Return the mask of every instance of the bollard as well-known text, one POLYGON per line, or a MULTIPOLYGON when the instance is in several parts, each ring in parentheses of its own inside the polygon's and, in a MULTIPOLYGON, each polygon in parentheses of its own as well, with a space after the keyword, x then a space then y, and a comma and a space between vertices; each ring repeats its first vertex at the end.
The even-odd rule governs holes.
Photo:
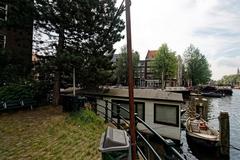
POLYGON ((229 152, 230 140, 230 132, 229 121, 229 117, 228 112, 220 112, 219 121, 220 137, 220 150, 221 154, 225 156, 229 156, 229 152))

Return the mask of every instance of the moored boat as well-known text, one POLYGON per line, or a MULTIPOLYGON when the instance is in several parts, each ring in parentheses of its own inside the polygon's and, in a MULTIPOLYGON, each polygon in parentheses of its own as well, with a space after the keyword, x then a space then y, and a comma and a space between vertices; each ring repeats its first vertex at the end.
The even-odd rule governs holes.
POLYGON ((216 130, 208 126, 207 122, 201 118, 200 117, 196 118, 191 118, 189 117, 186 121, 186 130, 187 138, 190 138, 192 142, 193 142, 199 145, 207 147, 217 147, 219 140, 220 142, 219 136, 219 132, 216 130))
POLYGON ((223 94, 214 92, 203 92, 205 93, 201 93, 201 95, 207 97, 211 97, 220 98, 224 96, 223 94))

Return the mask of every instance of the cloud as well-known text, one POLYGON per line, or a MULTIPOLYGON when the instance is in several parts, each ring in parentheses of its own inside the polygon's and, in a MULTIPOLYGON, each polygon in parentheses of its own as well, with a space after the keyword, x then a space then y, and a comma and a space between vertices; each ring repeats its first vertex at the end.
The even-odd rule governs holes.
POLYGON ((235 71, 237 69, 235 67, 238 65, 239 65, 240 60, 240 56, 236 56, 238 57, 230 57, 222 58, 217 60, 217 65, 219 66, 233 68, 235 68, 235 71))
MULTIPOLYGON (((131 11, 132 29, 132 41, 133 49, 139 51, 141 59, 145 58, 148 49, 158 49, 162 43, 167 43, 171 49, 182 55, 184 51, 189 45, 191 43, 200 49, 200 50, 207 58, 212 67, 211 68, 213 72, 213 79, 219 79, 224 75, 235 72, 240 65, 239 62, 235 61, 236 57, 240 52, 240 5, 239 0, 180 0, 150 0, 146 1, 132 1, 131 11)), ((119 49, 124 44, 126 44, 126 38, 114 46, 119 49)), ((119 3, 122 0, 118 0, 119 3)))

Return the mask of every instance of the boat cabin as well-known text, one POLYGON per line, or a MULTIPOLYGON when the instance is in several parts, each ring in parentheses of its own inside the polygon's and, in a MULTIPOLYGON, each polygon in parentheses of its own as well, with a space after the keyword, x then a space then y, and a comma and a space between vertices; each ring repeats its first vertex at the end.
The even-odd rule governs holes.
MULTIPOLYGON (((134 95, 135 111, 141 119, 142 119, 162 136, 168 138, 175 140, 180 141, 181 136, 180 113, 183 102, 182 94, 170 92, 163 91, 159 89, 134 89, 134 95)), ((96 103, 105 106, 106 104, 105 100, 111 102, 107 104, 108 108, 117 113, 117 104, 119 104, 123 107, 129 110, 129 98, 128 89, 112 88, 107 90, 95 91, 80 91, 79 94, 85 96, 92 96, 96 97, 96 103)), ((102 113, 105 113, 105 109, 97 105, 97 114, 104 116, 102 113)), ((148 133, 148 130, 140 124, 138 124, 137 128, 143 132, 148 133)), ((122 110, 121 109, 120 113, 125 119, 129 119, 129 114, 122 110)), ((109 112, 108 116, 112 118, 116 118, 116 114, 109 112)))

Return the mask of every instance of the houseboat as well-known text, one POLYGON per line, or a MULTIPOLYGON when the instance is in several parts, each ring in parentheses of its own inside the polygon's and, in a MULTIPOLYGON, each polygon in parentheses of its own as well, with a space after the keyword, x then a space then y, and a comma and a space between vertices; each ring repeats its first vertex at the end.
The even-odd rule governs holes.
MULTIPOLYGON (((170 92, 163 91, 159 89, 134 89, 134 95, 135 111, 141 119, 145 121, 149 125, 163 137, 172 139, 180 142, 181 134, 180 136, 181 131, 180 118, 181 111, 181 107, 183 104, 183 99, 182 94, 170 92)), ((105 106, 107 101, 108 101, 107 105, 108 109, 112 110, 114 112, 108 112, 108 116, 112 118, 116 118, 116 114, 113 114, 117 112, 117 105, 115 104, 120 104, 123 108, 129 109, 129 96, 128 89, 116 88, 109 88, 111 89, 97 90, 99 91, 81 90, 79 91, 78 95, 95 97, 97 105, 96 104, 98 114, 104 116, 103 113, 105 113, 105 108, 99 106, 105 106)), ((148 131, 142 124, 138 123, 137 128, 143 132, 148 133, 148 131)), ((125 117, 123 118, 129 119, 129 114, 123 110, 119 113, 125 117)))

